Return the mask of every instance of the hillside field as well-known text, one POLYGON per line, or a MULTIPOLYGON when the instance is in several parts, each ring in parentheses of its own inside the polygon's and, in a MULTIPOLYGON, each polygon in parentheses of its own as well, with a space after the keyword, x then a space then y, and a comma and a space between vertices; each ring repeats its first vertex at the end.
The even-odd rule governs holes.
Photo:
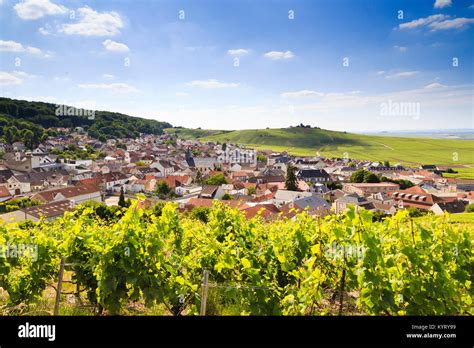
POLYGON ((231 143, 244 145, 258 149, 270 149, 274 151, 286 151, 295 155, 320 155, 330 157, 346 157, 363 160, 382 161, 389 160, 392 164, 399 163, 410 165, 429 164, 443 165, 461 169, 457 177, 474 178, 474 140, 468 140, 389 137, 373 136, 342 132, 331 131, 314 128, 295 128, 225 131, 176 128, 164 130, 170 134, 175 134, 182 138, 190 138, 231 143))

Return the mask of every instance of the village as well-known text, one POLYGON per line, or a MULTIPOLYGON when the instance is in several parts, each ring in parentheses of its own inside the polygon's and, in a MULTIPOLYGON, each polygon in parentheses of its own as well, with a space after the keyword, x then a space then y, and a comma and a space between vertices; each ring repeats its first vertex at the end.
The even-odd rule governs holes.
POLYGON ((109 206, 123 205, 123 199, 135 199, 139 193, 146 195, 145 206, 152 206, 158 202, 173 201, 180 211, 192 211, 197 208, 211 208, 214 199, 241 211, 250 219, 258 215, 268 221, 280 218, 292 218, 303 210, 316 217, 343 213, 350 205, 372 211, 379 216, 393 215, 398 209, 407 209, 420 214, 462 213, 474 200, 474 181, 443 177, 442 173, 448 168, 434 165, 406 166, 397 163, 361 161, 349 158, 325 158, 321 156, 293 156, 286 153, 252 149, 230 144, 181 139, 167 133, 159 136, 142 134, 138 138, 100 141, 88 136, 84 129, 78 127, 73 131, 58 129, 58 136, 50 137, 33 150, 28 150, 22 142, 0 145, 2 156, 0 164, 0 218, 7 222, 34 221, 54 219, 88 201, 102 202, 109 206))

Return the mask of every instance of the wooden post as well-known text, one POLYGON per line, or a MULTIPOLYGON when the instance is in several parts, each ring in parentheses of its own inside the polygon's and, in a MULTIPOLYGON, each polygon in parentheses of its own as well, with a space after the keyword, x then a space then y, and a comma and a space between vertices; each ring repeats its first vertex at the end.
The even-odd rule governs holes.
POLYGON ((209 272, 208 270, 204 270, 203 275, 202 291, 201 298, 201 305, 200 314, 201 316, 205 316, 206 314, 206 307, 208 291, 208 284, 209 272))
POLYGON ((61 259, 59 273, 58 282, 56 292, 56 297, 54 309, 54 315, 56 316, 58 315, 60 299, 61 291, 63 280, 64 269, 65 265, 65 260, 63 256, 61 259))
POLYGON ((343 307, 343 298, 344 294, 345 282, 346 271, 347 270, 343 269, 341 283, 340 294, 339 311, 339 315, 342 315, 343 307))

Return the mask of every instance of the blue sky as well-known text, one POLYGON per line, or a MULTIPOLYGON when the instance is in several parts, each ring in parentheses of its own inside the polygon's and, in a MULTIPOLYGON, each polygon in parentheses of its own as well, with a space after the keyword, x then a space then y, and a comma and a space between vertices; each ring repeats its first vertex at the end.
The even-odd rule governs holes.
POLYGON ((292 1, 276 0, 254 1, 235 0, 193 1, 124 0, 114 1, 0 0, 0 87, 2 96, 114 111, 166 121, 178 126, 218 129, 241 129, 289 126, 302 123, 334 130, 367 131, 410 129, 474 128, 474 51, 474 1, 438 0, 415 1, 363 0, 292 1), (416 112, 399 111, 382 112, 386 106, 417 106, 416 112))

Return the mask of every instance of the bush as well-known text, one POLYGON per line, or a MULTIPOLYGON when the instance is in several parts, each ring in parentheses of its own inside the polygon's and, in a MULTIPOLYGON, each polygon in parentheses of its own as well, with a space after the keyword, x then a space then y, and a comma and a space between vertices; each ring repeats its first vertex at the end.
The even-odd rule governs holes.
POLYGON ((465 209, 465 212, 472 213, 474 212, 474 203, 470 203, 472 204, 468 204, 465 209))
POLYGON ((208 217, 210 210, 209 208, 205 207, 195 207, 192 211, 192 217, 206 223, 208 222, 208 217))

